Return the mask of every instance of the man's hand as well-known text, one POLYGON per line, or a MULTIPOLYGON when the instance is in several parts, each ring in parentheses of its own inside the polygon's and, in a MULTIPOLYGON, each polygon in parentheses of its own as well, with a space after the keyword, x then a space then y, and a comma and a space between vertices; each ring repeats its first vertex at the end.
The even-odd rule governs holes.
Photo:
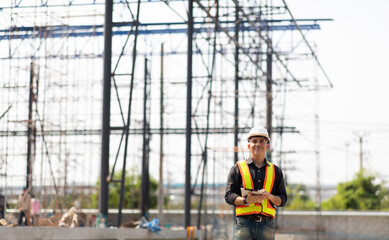
POLYGON ((257 195, 262 197, 261 198, 262 200, 267 199, 272 202, 275 206, 280 206, 282 202, 281 198, 278 196, 276 196, 268 192, 264 189, 258 190, 261 192, 261 195, 257 195))
MULTIPOLYGON (((280 206, 282 202, 280 197, 278 196, 273 195, 269 193, 264 189, 259 190, 259 192, 261 194, 254 194, 250 191, 247 196, 246 200, 247 204, 260 203, 264 202, 263 201, 263 200, 268 199, 276 206, 280 206)), ((234 204, 237 206, 242 205, 244 205, 244 201, 243 203, 244 198, 242 197, 237 197, 235 200, 234 204)))
MULTIPOLYGON (((256 203, 262 203, 263 200, 266 199, 264 195, 262 194, 264 193, 258 194, 252 194, 252 192, 249 192, 247 196, 246 202, 249 204, 256 203)), ((260 190, 261 191, 264 189, 260 190)))

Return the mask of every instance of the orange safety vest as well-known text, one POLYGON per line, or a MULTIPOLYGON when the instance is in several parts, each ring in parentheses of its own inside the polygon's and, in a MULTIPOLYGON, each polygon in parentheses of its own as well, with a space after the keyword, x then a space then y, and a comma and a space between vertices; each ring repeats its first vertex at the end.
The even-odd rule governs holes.
MULTIPOLYGON (((248 205, 236 206, 236 216, 242 215, 261 214, 269 216, 273 218, 275 217, 275 208, 273 207, 268 199, 264 199, 262 204, 258 203, 248 205)), ((249 168, 245 160, 238 162, 238 165, 242 179, 243 184, 243 188, 248 189, 254 189, 253 181, 250 173, 249 168)), ((275 167, 271 162, 267 162, 266 169, 265 179, 264 184, 264 188, 267 192, 271 193, 273 187, 275 176, 275 167)))

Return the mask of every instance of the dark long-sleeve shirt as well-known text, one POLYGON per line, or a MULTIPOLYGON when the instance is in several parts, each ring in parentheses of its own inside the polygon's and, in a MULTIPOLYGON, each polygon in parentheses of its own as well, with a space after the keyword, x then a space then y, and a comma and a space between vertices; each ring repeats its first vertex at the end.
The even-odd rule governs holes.
MULTIPOLYGON (((241 196, 241 192, 240 188, 243 187, 242 179, 237 162, 231 169, 229 173, 225 193, 225 200, 227 204, 234 205, 235 199, 239 196, 241 196)), ((287 195, 284 182, 283 174, 280 168, 274 164, 275 170, 275 178, 273 188, 270 194, 280 197, 282 202, 280 206, 285 206, 287 199, 287 195)), ((246 161, 248 165, 250 173, 252 177, 254 186, 254 190, 259 190, 264 188, 263 184, 265 179, 266 165, 263 165, 260 169, 256 167, 254 163, 250 157, 246 161)), ((270 204, 274 207, 273 203, 270 204)))

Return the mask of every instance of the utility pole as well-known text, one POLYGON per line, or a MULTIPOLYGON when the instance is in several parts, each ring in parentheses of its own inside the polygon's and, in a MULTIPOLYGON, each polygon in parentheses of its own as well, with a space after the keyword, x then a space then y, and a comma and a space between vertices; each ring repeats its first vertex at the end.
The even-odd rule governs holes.
POLYGON ((359 143, 359 167, 360 165, 359 171, 362 171, 364 169, 363 166, 364 155, 363 150, 363 144, 365 140, 364 138, 366 137, 367 133, 365 132, 356 132, 355 134, 357 135, 357 139, 359 143))
POLYGON ((321 183, 320 179, 321 175, 321 159, 320 150, 321 146, 320 137, 320 96, 318 79, 316 77, 315 79, 315 111, 314 115, 315 123, 315 151, 316 173, 316 198, 315 202, 316 208, 316 239, 320 240, 322 238, 319 229, 320 229, 322 225, 321 210, 321 183))
POLYGON ((349 148, 350 144, 348 142, 345 144, 346 150, 346 181, 350 180, 348 179, 349 165, 349 148))
POLYGON ((360 157, 360 171, 364 170, 363 169, 363 146, 362 148, 363 144, 363 138, 360 134, 359 138, 360 150, 359 159, 360 157))

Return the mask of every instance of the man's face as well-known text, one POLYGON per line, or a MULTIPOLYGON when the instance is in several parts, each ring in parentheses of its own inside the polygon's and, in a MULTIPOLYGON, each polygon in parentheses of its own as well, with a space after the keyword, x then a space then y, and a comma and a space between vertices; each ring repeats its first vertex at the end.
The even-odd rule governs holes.
POLYGON ((248 145, 249 151, 250 149, 251 154, 256 154, 254 155, 261 154, 265 154, 269 147, 269 145, 268 140, 264 137, 252 137, 249 142, 248 145))

